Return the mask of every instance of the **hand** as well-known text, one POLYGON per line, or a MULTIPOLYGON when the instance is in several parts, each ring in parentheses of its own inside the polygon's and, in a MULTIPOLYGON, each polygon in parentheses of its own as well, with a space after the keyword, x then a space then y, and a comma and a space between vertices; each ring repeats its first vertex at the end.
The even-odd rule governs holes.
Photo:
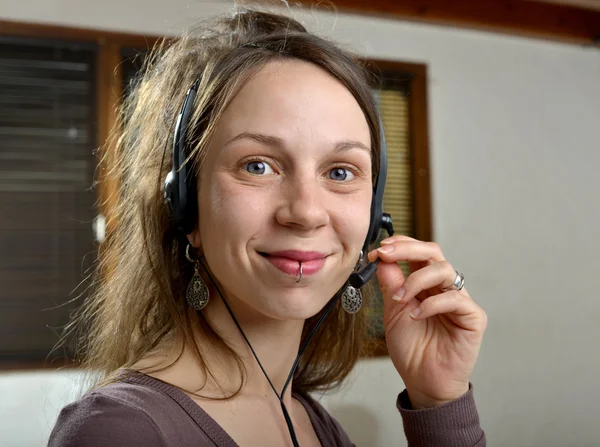
POLYGON ((378 266, 377 274, 384 301, 384 315, 383 320, 388 351, 394 365, 404 382, 413 408, 431 407, 455 400, 468 391, 470 378, 480 349, 483 335, 487 325, 487 317, 484 311, 474 302, 464 287, 461 291, 449 290, 456 278, 456 271, 445 259, 439 246, 434 243, 423 242, 406 236, 394 236, 381 242, 381 247, 370 252, 368 256, 371 263, 378 257, 382 260, 378 266), (406 279, 397 261, 408 261, 411 273, 406 279))

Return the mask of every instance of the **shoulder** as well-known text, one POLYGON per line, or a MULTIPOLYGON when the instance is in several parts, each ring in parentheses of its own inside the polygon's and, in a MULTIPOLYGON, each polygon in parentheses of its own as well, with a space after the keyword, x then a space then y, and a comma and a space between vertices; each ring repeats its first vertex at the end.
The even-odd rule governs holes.
POLYGON ((336 419, 316 400, 307 393, 294 393, 294 397, 302 403, 310 418, 316 432, 323 445, 339 446, 350 447, 354 446, 346 433, 336 419))
POLYGON ((109 446, 113 447, 128 446, 165 446, 164 438, 156 422, 155 415, 148 414, 148 409, 156 408, 156 404, 163 399, 159 393, 137 385, 119 382, 111 384, 88 393, 81 399, 63 408, 50 436, 49 447, 58 446, 109 446))

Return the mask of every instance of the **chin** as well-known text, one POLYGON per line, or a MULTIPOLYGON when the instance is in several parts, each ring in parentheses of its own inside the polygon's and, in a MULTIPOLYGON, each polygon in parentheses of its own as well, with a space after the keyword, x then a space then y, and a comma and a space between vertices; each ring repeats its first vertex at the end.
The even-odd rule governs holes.
POLYGON ((329 301, 330 298, 320 297, 316 301, 313 293, 312 294, 304 289, 302 295, 296 294, 291 294, 282 299, 282 297, 269 297, 267 302, 263 302, 258 310, 265 315, 276 320, 305 320, 310 318, 319 313, 329 301))

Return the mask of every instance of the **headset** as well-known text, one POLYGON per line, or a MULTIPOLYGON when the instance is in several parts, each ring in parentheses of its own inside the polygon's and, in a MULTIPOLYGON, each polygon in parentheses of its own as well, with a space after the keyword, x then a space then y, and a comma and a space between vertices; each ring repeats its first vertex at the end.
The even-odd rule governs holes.
MULTIPOLYGON (((194 230, 197 220, 197 193, 196 178, 191 162, 185 162, 190 153, 187 148, 188 138, 187 132, 191 114, 200 83, 199 78, 188 91, 177 119, 174 132, 172 158, 172 168, 166 178, 164 185, 164 198, 177 228, 182 234, 187 235, 194 230)), ((373 190, 370 214, 370 223, 366 239, 363 248, 363 253, 367 252, 369 245, 376 242, 383 227, 391 237, 394 233, 391 216, 383 211, 383 198, 387 173, 387 148, 382 124, 380 121, 381 137, 380 162, 379 169, 373 190)), ((373 276, 376 271, 379 259, 369 264, 357 272, 352 273, 349 279, 349 284, 358 290, 365 285, 373 276)))
POLYGON ((174 132, 172 156, 172 167, 164 183, 164 198, 178 231, 184 235, 190 234, 196 226, 197 214, 197 192, 196 177, 193 171, 192 163, 184 163, 189 154, 187 148, 187 132, 191 113, 200 82, 199 78, 188 91, 177 119, 174 132))

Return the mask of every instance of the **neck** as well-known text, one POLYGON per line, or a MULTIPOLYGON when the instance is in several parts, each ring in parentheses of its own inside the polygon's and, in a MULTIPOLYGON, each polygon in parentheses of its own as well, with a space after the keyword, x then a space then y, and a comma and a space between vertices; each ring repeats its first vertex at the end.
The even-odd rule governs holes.
MULTIPOLYGON (((203 360, 201 363, 193 345, 183 345, 183 352, 178 349, 182 346, 177 343, 165 345, 162 349, 136 363, 133 368, 151 375, 195 394, 217 399, 232 395, 239 389, 241 382, 238 364, 220 347, 211 342, 205 335, 195 331, 196 342, 203 360)), ((244 305, 240 300, 228 299, 227 303, 255 352, 276 391, 280 394, 298 354, 304 320, 278 320, 270 319, 244 305)), ((217 334, 231 347, 241 360, 246 374, 243 387, 237 396, 252 398, 277 398, 250 349, 218 293, 213 288, 210 302, 202 312, 205 319, 217 334)), ((283 397, 284 402, 288 407, 292 401, 292 384, 290 383, 283 397)), ((195 328, 201 326, 197 316, 193 314, 192 323, 195 328)))
MULTIPOLYGON (((276 390, 280 395, 298 353, 304 320, 277 320, 271 319, 249 308, 237 299, 228 299, 227 303, 253 349, 258 359, 276 390)), ((232 348, 243 362, 247 375, 242 394, 250 396, 260 396, 275 395, 251 350, 220 296, 215 292, 210 304, 203 312, 204 317, 211 326, 232 348)), ((240 376, 231 372, 236 370, 234 363, 223 359, 222 353, 214 350, 205 350, 208 365, 217 379, 225 379, 221 385, 234 390, 239 386, 240 376)), ((284 401, 291 400, 291 383, 286 390, 284 401)))

